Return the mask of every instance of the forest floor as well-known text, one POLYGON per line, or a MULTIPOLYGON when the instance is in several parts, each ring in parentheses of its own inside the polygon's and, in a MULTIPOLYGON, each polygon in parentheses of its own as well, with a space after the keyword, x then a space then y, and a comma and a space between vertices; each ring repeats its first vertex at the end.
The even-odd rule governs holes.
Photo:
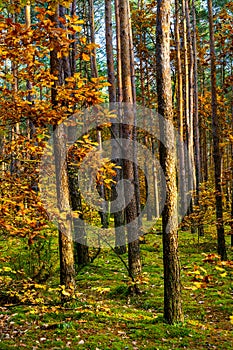
MULTIPOLYGON (((185 320, 183 324, 167 325, 163 320, 163 270, 161 237, 156 232, 146 235, 146 243, 141 245, 141 249, 144 275, 139 283, 141 295, 133 296, 128 295, 128 285, 129 281, 125 267, 119 259, 111 250, 103 249, 93 263, 80 270, 77 276, 77 297, 71 302, 61 306, 56 298, 55 277, 47 281, 47 286, 24 279, 23 284, 14 282, 14 272, 3 256, 0 260, 0 349, 65 349, 105 350, 140 349, 154 350, 159 349, 233 349, 233 251, 230 247, 230 237, 227 235, 228 255, 229 261, 222 263, 216 254, 215 236, 209 232, 198 241, 196 234, 181 231, 179 235, 183 293, 183 305, 185 320), (40 297, 44 292, 48 297, 40 297)), ((127 261, 127 256, 122 256, 127 261)))

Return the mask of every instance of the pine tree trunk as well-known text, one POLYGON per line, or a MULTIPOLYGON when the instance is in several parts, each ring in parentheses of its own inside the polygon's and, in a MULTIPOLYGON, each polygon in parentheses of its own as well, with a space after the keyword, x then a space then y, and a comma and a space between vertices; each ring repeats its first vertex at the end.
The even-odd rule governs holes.
POLYGON ((222 260, 226 260, 227 258, 224 229, 223 214, 223 208, 221 179, 222 157, 220 147, 219 145, 220 141, 220 128, 218 116, 217 95, 216 89, 217 85, 216 78, 216 60, 215 47, 214 30, 213 19, 212 0, 208 0, 209 27, 210 39, 210 48, 211 70, 211 93, 212 101, 211 99, 212 109, 212 126, 213 148, 214 171, 215 173, 215 194, 216 206, 217 234, 218 248, 218 252, 222 260))
MULTIPOLYGON (((195 165, 196 173, 195 171, 196 179, 196 194, 194 202, 196 206, 200 206, 200 184, 202 181, 201 173, 200 158, 200 144, 199 125, 198 102, 198 78, 197 55, 197 40, 196 25, 197 27, 196 21, 196 17, 195 0, 192 0, 192 6, 193 28, 193 50, 194 72, 194 114, 194 122, 193 120, 194 126, 193 125, 194 133, 194 139, 195 165)), ((198 235, 203 237, 204 231, 203 224, 198 224, 198 235)))
POLYGON ((122 67, 121 58, 121 53, 120 34, 120 24, 119 5, 119 0, 115 0, 115 11, 116 31, 116 40, 117 52, 116 56, 117 60, 117 102, 122 102, 122 95, 123 97, 122 88, 122 72, 121 65, 122 67))
POLYGON ((178 239, 177 230, 178 226, 177 213, 177 197, 175 161, 175 142, 173 129, 167 124, 173 122, 172 92, 171 83, 170 60, 170 0, 158 0, 157 11, 157 16, 156 39, 157 45, 156 49, 157 67, 157 82, 158 104, 158 112, 165 120, 164 124, 161 120, 161 131, 166 141, 166 146, 160 141, 160 158, 161 164, 166 180, 166 202, 164 206, 162 214, 163 236, 163 252, 164 274, 164 318, 170 324, 183 321, 181 294, 180 267, 178 253, 178 239))
POLYGON ((180 209, 184 208, 186 207, 185 200, 186 193, 187 189, 186 182, 185 161, 184 148, 184 131, 183 120, 184 116, 183 99, 183 88, 182 65, 181 57, 180 36, 180 27, 179 23, 180 19, 179 10, 179 1, 177 0, 175 2, 175 31, 176 47, 177 81, 177 102, 178 124, 178 128, 180 141, 179 148, 179 172, 180 176, 179 180, 180 188, 180 209))
MULTIPOLYGON (((106 39, 107 69, 108 67, 108 82, 112 85, 108 87, 109 95, 110 109, 112 104, 114 104, 117 100, 116 84, 114 64, 113 49, 112 17, 112 4, 111 0, 105 0, 105 17, 106 39)), ((124 254, 126 251, 126 242, 124 222, 124 210, 119 210, 118 212, 114 212, 113 217, 114 215, 115 239, 115 251, 119 254, 124 254)), ((111 131, 113 140, 117 139, 121 140, 121 125, 113 121, 111 127, 111 131)), ((114 141, 113 143, 112 148, 112 155, 113 159, 117 166, 122 166, 121 157, 116 159, 114 155, 122 153, 121 151, 114 141), (113 148, 117 146, 117 149, 113 148)), ((116 183, 122 178, 122 169, 118 168, 116 171, 116 176, 114 179, 116 183)), ((116 194, 116 186, 115 183, 112 187, 112 197, 114 201, 116 194)), ((121 81, 121 77, 118 76, 117 82, 121 81)), ((116 8, 116 13, 118 12, 116 8)), ((118 22, 118 20, 115 21, 118 22)))
MULTIPOLYGON (((129 124, 124 124, 122 128, 122 137, 130 141, 129 146, 123 150, 123 172, 124 178, 130 180, 133 185, 135 178, 134 164, 128 159, 134 159, 135 155, 132 143, 135 137, 134 123, 135 121, 134 113, 131 69, 130 34, 130 25, 128 9, 129 9, 129 5, 128 0, 119 0, 120 35, 121 51, 122 88, 124 107, 124 116, 128 116, 126 120, 129 124)), ((128 251, 128 261, 130 274, 135 277, 141 273, 140 249, 138 237, 138 224, 136 219, 138 210, 136 200, 136 190, 134 185, 134 190, 133 197, 130 202, 132 194, 129 186, 125 185, 124 192, 126 202, 129 202, 125 210, 126 218, 126 223, 131 225, 127 225, 128 251)))
MULTIPOLYGON (((63 123, 59 127, 55 125, 53 138, 54 144, 54 153, 56 177, 57 199, 57 205, 59 210, 62 215, 62 219, 59 223, 59 240, 60 262, 60 284, 73 291, 75 287, 75 281, 74 256, 73 251, 72 228, 71 209, 69 199, 69 189, 66 156, 66 141, 63 136, 66 135, 63 123)), ((63 84, 62 73, 62 61, 57 57, 57 53, 54 49, 50 54, 50 64, 51 74, 59 78, 54 83, 51 93, 52 103, 55 109, 57 104, 57 87, 63 84)), ((51 16, 51 20, 59 28, 59 5, 55 14, 56 15, 51 16)))

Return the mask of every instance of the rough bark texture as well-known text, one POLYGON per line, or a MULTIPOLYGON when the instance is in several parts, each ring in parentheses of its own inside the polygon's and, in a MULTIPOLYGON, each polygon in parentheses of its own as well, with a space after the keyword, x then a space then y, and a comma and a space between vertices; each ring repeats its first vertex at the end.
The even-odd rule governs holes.
POLYGON ((179 23, 180 19, 179 6, 179 1, 177 0, 175 2, 175 27, 176 49, 176 53, 177 75, 177 103, 178 123, 178 127, 180 140, 179 149, 179 166, 180 180, 179 178, 180 184, 180 205, 181 209, 185 207, 185 198, 187 189, 186 182, 185 164, 184 147, 184 131, 183 120, 184 116, 183 99, 183 84, 182 65, 181 56, 180 33, 180 27, 179 23))
MULTIPOLYGON (((131 125, 124 124, 122 130, 122 137, 130 141, 134 140, 134 117, 133 96, 131 70, 131 64, 132 58, 130 50, 131 49, 130 40, 129 4, 127 0, 119 0, 120 35, 121 51, 121 58, 122 82, 123 102, 129 104, 124 106, 124 116, 128 116, 126 121, 131 125)), ((134 190, 133 198, 127 206, 125 211, 126 215, 126 222, 131 224, 127 227, 128 245, 128 256, 129 270, 132 276, 137 276, 141 272, 140 249, 138 237, 137 209, 136 196, 136 190, 134 190)), ((135 155, 134 150, 132 146, 132 142, 129 142, 129 146, 123 150, 123 174, 124 178, 129 180, 133 185, 135 182, 135 172, 133 162, 127 159, 134 159, 135 155)), ((125 186, 124 190, 126 202, 128 202, 128 198, 131 198, 132 193, 129 186, 125 186)))
MULTIPOLYGON (((66 141, 64 138, 65 132, 64 127, 62 124, 58 127, 54 126, 54 135, 53 139, 54 143, 54 151, 56 175, 57 201, 58 209, 62 215, 62 219, 59 223, 59 239, 60 261, 60 284, 72 290, 75 288, 75 283, 74 276, 75 278, 74 259, 73 251, 72 230, 72 222, 70 213, 69 190, 66 156, 66 141)), ((50 54, 50 60, 51 74, 59 78, 55 82, 52 89, 52 103, 55 109, 56 108, 57 102, 57 86, 63 84, 62 73, 62 60, 57 58, 57 53, 54 49, 50 54)), ((55 25, 59 27, 59 7, 57 7, 57 12, 51 18, 55 25)))
POLYGON ((209 25, 210 41, 210 48, 211 70, 211 93, 212 101, 211 99, 212 111, 212 126, 213 148, 213 154, 215 177, 215 194, 216 206, 217 234, 218 248, 218 252, 222 260, 226 260, 227 256, 225 242, 223 214, 222 188, 221 183, 221 177, 222 157, 220 147, 219 145, 220 141, 220 127, 218 118, 217 107, 216 77, 216 62, 215 45, 214 32, 213 19, 212 0, 208 0, 209 25))
MULTIPOLYGON (((193 128, 194 130, 194 158, 195 162, 196 188, 195 205, 198 206, 200 205, 199 200, 200 202, 200 184, 202 181, 201 173, 200 156, 200 143, 199 124, 198 101, 198 78, 197 55, 197 40, 196 25, 197 27, 196 21, 196 17, 195 0, 192 0, 192 6, 193 28, 193 46, 194 80, 194 106, 193 104, 194 112, 193 128)), ((204 233, 204 228, 202 224, 198 224, 198 235, 203 237, 204 233)))
POLYGON ((175 149, 174 134, 173 130, 166 121, 173 123, 172 93, 171 82, 170 59, 170 0, 159 0, 157 7, 156 49, 157 67, 157 82, 158 104, 158 112, 165 119, 165 123, 161 122, 162 132, 166 144, 160 142, 160 153, 161 165, 165 175, 166 181, 166 202, 162 213, 163 235, 163 252, 164 274, 164 318, 170 324, 183 321, 181 294, 180 267, 178 254, 177 215, 177 193, 176 182, 175 159, 175 149))
POLYGON ((111 84, 108 88, 109 96, 109 101, 110 103, 114 103, 116 102, 116 98, 115 71, 114 67, 113 46, 113 42, 112 21, 112 1, 110 0, 105 0, 105 28, 106 48, 107 62, 108 78, 108 82, 111 84))
POLYGON ((116 0, 114 1, 115 5, 115 14, 116 28, 116 32, 117 60, 117 102, 122 102, 122 79, 121 60, 121 53, 120 34, 120 25, 119 6, 119 0, 116 0))
MULTIPOLYGON (((106 37, 106 50, 107 58, 108 78, 108 82, 112 85, 108 87, 109 93, 109 102, 114 103, 117 101, 116 84, 114 64, 113 49, 113 44, 112 21, 112 15, 111 0, 105 0, 105 15, 106 37)), ((126 241, 124 223, 124 211, 122 210, 113 214, 114 216, 115 238, 115 250, 118 254, 122 254, 126 252, 126 241)), ((111 131, 113 140, 118 138, 119 140, 121 137, 121 130, 120 124, 113 122, 111 126, 111 131)), ((114 141, 112 150, 113 160, 117 166, 122 166, 120 158, 116 159, 115 155, 120 153, 119 146, 118 147, 114 141), (117 151, 115 148, 113 147, 117 147, 117 151)), ((118 168, 116 171, 117 173, 115 178, 116 184, 122 177, 122 169, 118 168)), ((115 183, 112 187, 112 197, 113 199, 117 196, 115 183)), ((118 76, 117 82, 119 83, 120 78, 118 76)))
POLYGON ((75 256, 75 261, 79 266, 86 265, 89 261, 89 249, 87 243, 87 238, 85 228, 85 222, 83 219, 82 211, 83 211, 81 198, 81 194, 79 188, 78 178, 76 174, 75 175, 76 169, 74 166, 73 168, 69 166, 69 187, 71 200, 72 210, 74 211, 78 211, 82 214, 79 214, 79 221, 75 217, 73 220, 73 225, 75 241, 74 244, 75 251, 74 258, 75 256))
POLYGON ((69 190, 67 169, 66 156, 66 147, 64 137, 65 132, 64 127, 60 125, 60 126, 55 129, 54 134, 54 151, 56 174, 57 198, 57 203, 62 219, 59 223, 59 240, 60 262, 60 284, 65 286, 66 288, 70 288, 74 289, 75 285, 75 281, 74 278, 75 274, 74 265, 73 244, 72 235, 72 225, 71 212, 69 200, 69 190))

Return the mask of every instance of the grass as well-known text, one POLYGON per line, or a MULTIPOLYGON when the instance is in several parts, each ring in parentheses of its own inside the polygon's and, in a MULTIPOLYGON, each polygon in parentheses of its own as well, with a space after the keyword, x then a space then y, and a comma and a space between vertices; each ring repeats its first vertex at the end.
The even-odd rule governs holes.
MULTIPOLYGON (((91 350, 154 349, 232 349, 233 330, 230 318, 233 314, 233 264, 221 265, 215 257, 207 261, 205 256, 216 252, 215 237, 209 234, 201 238, 199 243, 196 235, 181 231, 179 235, 181 268, 183 291, 183 304, 185 319, 184 323, 171 326, 163 322, 163 276, 161 236, 154 233, 146 235, 146 244, 141 244, 141 249, 144 275, 140 287, 142 293, 138 296, 130 296, 128 292, 128 281, 127 272, 122 263, 112 251, 103 249, 93 263, 83 268, 77 275, 77 285, 78 297, 71 303, 61 306, 53 293, 40 302, 7 302, 3 300, 0 303, 0 349, 69 349, 91 350)), ((10 249, 2 249, 7 252, 8 259, 2 256, 0 267, 10 266, 10 249)), ((54 273, 53 277, 48 282, 52 288, 57 285, 58 274, 54 273)), ((228 252, 229 260, 233 260, 233 252, 230 247, 230 238, 227 237, 228 252)), ((13 251, 14 259, 20 246, 7 242, 13 251)), ((8 288, 18 288, 13 279, 8 288)), ((31 286, 28 291, 36 295, 35 286, 31 286)), ((58 270, 53 266, 53 271, 58 270)), ((127 260, 126 254, 123 258, 127 260)))

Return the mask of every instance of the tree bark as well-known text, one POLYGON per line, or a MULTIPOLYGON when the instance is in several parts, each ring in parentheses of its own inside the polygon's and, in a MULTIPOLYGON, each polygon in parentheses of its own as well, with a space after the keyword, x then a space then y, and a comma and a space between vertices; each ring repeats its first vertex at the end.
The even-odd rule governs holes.
POLYGON ((181 56, 180 33, 180 28, 179 21, 180 23, 179 6, 179 1, 175 0, 175 29, 176 49, 176 53, 177 75, 177 102, 178 124, 178 128, 180 141, 179 146, 179 170, 180 176, 179 180, 180 192, 180 209, 185 208, 185 198, 187 189, 186 182, 185 162, 184 147, 184 128, 183 121, 184 117, 183 94, 183 86, 182 65, 181 56))
MULTIPOLYGON (((112 17, 112 0, 105 0, 105 8, 106 48, 107 59, 108 77, 108 82, 112 85, 108 87, 109 95, 110 109, 112 104, 117 103, 117 97, 116 84, 114 64, 113 49, 112 17)), ((126 253, 126 242, 124 222, 125 222, 124 215, 124 210, 119 210, 118 212, 114 212, 115 241, 115 250, 118 254, 122 254, 126 253)), ((111 127, 111 131, 113 140, 118 139, 120 143, 121 135, 121 125, 113 120, 111 127)), ((115 155, 121 153, 120 145, 116 146, 116 142, 113 142, 112 157, 117 166, 122 166, 121 156, 120 158, 115 159, 115 155), (113 147, 117 147, 117 151, 115 148, 113 147)), ((118 168, 116 170, 116 177, 113 179, 117 182, 122 179, 122 169, 118 168)), ((116 186, 117 185, 113 184, 112 189, 112 198, 115 199, 116 194, 116 186)), ((122 90, 118 83, 121 81, 121 77, 117 76, 118 90, 122 90)), ((120 12, 118 7, 118 11, 116 8, 116 13, 120 12)), ((118 69, 118 75, 122 71, 118 69)), ((119 25, 117 18, 116 20, 116 24, 119 25)), ((117 62, 118 65, 121 62, 117 62)), ((117 40, 119 40, 120 36, 119 37, 117 40)), ((118 53, 118 46, 117 51, 118 53)))
MULTIPOLYGON (((193 125, 194 133, 194 149, 195 155, 194 153, 195 166, 196 172, 195 170, 196 180, 196 194, 194 202, 196 206, 200 206, 200 184, 202 181, 201 173, 200 156, 200 143, 199 124, 198 101, 198 77, 197 54, 197 40, 196 25, 197 27, 196 21, 196 17, 195 0, 192 0, 192 6, 193 28, 193 53, 194 75, 194 106, 193 104, 194 111, 193 115, 194 115, 193 125)), ((198 235, 203 237, 204 231, 203 224, 198 224, 198 235)))
MULTIPOLYGON (((133 99, 131 61, 130 30, 129 11, 128 13, 129 5, 128 0, 119 0, 120 37, 121 51, 122 88, 124 106, 124 117, 127 116, 125 120, 128 124, 123 124, 122 131, 122 137, 129 141, 129 146, 123 150, 123 174, 124 178, 129 180, 134 186, 134 190, 133 197, 125 209, 127 226, 128 248, 128 256, 129 270, 131 275, 135 277, 141 273, 140 249, 138 235, 138 231, 137 214, 138 210, 136 200, 135 178, 135 174, 133 162, 129 159, 134 159, 135 155, 132 145, 135 136, 134 132, 135 132, 134 124, 135 120, 134 112, 133 99)), ((124 189, 125 197, 127 203, 132 194, 129 186, 126 185, 124 189)))
POLYGON ((177 196, 175 162, 175 149, 174 132, 169 123, 173 122, 172 92, 171 81, 170 57, 170 0, 158 0, 157 9, 156 41, 157 75, 158 111, 164 119, 164 124, 161 119, 161 132, 167 145, 160 142, 160 158, 161 164, 166 180, 166 200, 162 214, 163 238, 163 253, 164 275, 164 318, 170 324, 183 321, 181 293, 180 267, 178 253, 178 239, 177 230, 178 226, 177 213, 177 196))
MULTIPOLYGON (((74 256, 73 251, 72 228, 71 209, 69 199, 69 189, 66 156, 66 141, 63 136, 66 135, 63 123, 59 126, 54 126, 54 134, 53 138, 54 144, 54 152, 56 176, 57 200, 57 206, 62 216, 62 220, 59 220, 59 240, 60 262, 60 284, 71 290, 71 293, 75 288, 75 281, 74 256)), ((52 88, 51 95, 53 107, 56 109, 57 101, 57 87, 63 84, 61 59, 57 58, 57 52, 54 50, 50 52, 50 68, 52 76, 58 77, 58 80, 55 80, 52 88)), ((57 7, 56 13, 51 18, 52 22, 59 28, 59 5, 57 7)))
POLYGON ((209 27, 210 41, 210 48, 211 70, 211 95, 212 117, 212 126, 213 148, 214 174, 215 172, 215 189, 216 211, 216 220, 218 248, 218 252, 222 260, 226 260, 227 258, 224 229, 223 214, 223 207, 221 179, 222 157, 220 147, 219 145, 220 141, 220 128, 218 116, 217 94, 216 89, 217 85, 216 78, 216 62, 215 45, 214 30, 213 17, 212 0, 208 0, 209 27))

